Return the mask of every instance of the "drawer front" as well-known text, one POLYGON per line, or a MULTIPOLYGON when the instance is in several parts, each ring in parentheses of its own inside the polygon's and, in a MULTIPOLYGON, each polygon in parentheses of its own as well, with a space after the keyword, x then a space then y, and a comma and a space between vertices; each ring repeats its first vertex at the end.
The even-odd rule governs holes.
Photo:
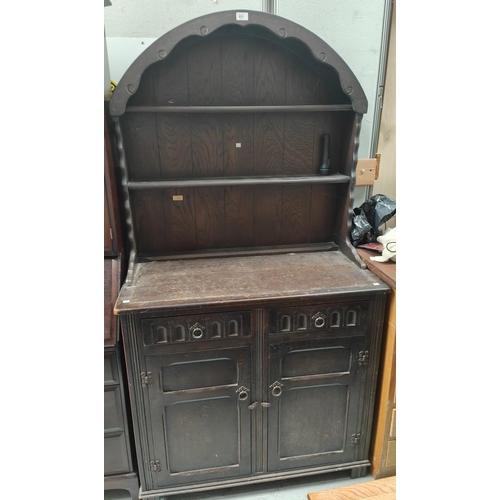
POLYGON ((147 346, 158 344, 176 344, 200 342, 209 340, 238 338, 250 335, 250 311, 239 311, 237 312, 182 316, 163 318, 145 319, 141 321, 143 344, 147 346))
POLYGON ((356 302, 347 302, 331 304, 323 304, 304 307, 294 307, 275 309, 269 310, 269 333, 282 333, 312 331, 327 331, 336 332, 365 333, 368 325, 368 319, 369 301, 360 301, 356 302))
POLYGON ((127 429, 127 420, 123 389, 123 381, 121 375, 121 364, 119 360, 118 352, 114 349, 104 351, 104 475, 113 475, 127 473, 132 471, 129 441, 127 429))
POLYGON ((104 353, 104 382, 105 386, 119 384, 118 368, 117 363, 117 354, 115 350, 104 353))
POLYGON ((125 425, 123 415, 123 406, 120 391, 120 386, 114 388, 110 387, 105 387, 104 400, 104 474, 107 475, 125 473, 130 471, 128 452, 127 439, 125 432, 125 425))

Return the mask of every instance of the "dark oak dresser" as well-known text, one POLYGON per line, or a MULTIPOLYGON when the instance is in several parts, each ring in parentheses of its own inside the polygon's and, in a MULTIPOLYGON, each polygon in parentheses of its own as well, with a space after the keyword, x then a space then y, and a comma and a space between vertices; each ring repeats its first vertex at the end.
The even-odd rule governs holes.
POLYGON ((109 110, 114 122, 120 163, 122 194, 130 254, 126 278, 113 309, 122 327, 140 483, 140 498, 162 499, 171 495, 342 470, 356 477, 367 474, 371 430, 385 306, 389 287, 368 270, 349 241, 360 125, 368 105, 363 90, 350 69, 331 47, 303 27, 277 16, 261 12, 226 11, 194 19, 165 34, 144 51, 129 68, 112 94, 109 110))

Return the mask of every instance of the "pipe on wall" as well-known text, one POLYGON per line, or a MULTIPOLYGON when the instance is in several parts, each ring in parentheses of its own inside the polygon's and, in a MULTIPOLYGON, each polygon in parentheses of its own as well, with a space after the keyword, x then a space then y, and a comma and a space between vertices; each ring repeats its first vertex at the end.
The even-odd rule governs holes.
POLYGON ((262 5, 262 11, 265 12, 277 15, 278 13, 278 0, 263 0, 262 5))
MULTIPOLYGON (((377 91, 377 100, 375 104, 375 112, 373 124, 372 133, 370 144, 370 158, 375 158, 377 152, 382 112, 383 99, 387 65, 387 60, 389 47, 391 20, 393 12, 393 4, 395 0, 386 0, 384 7, 384 16, 382 30, 380 57, 379 63, 377 91)), ((366 200, 373 196, 373 186, 367 186, 366 200)))

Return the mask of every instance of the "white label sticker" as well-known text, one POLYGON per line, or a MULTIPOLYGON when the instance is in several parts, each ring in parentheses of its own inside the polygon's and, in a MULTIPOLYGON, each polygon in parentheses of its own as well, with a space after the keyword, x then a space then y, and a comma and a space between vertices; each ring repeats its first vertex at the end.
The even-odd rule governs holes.
POLYGON ((131 301, 129 300, 123 300, 123 303, 128 303, 131 301))
POLYGON ((381 283, 374 282, 373 285, 375 286, 379 286, 380 284, 381 283))
POLYGON ((241 143, 236 143, 236 148, 241 148, 241 143))
POLYGON ((239 21, 248 21, 249 18, 248 13, 249 12, 237 12, 236 15, 236 20, 239 21))

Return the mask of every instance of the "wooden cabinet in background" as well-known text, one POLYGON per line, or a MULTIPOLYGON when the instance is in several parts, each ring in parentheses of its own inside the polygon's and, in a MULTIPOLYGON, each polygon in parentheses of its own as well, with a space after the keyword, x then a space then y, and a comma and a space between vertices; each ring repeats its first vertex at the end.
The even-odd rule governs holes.
POLYGON ((104 490, 113 496, 116 490, 128 491, 130 500, 138 500, 139 486, 135 463, 135 454, 128 413, 128 391, 126 391, 126 380, 123 362, 123 350, 117 318, 112 312, 122 281, 122 272, 121 265, 123 252, 119 220, 117 189, 113 168, 110 138, 105 120, 104 127, 104 244, 104 490))
POLYGON ((104 265, 104 490, 128 490, 131 500, 138 500, 139 485, 135 467, 133 442, 129 426, 129 420, 127 407, 128 397, 125 380, 123 362, 123 350, 118 334, 118 325, 116 317, 113 313, 113 307, 119 289, 120 279, 120 259, 104 258, 104 265))
POLYGON ((123 245, 122 234, 120 224, 120 217, 118 196, 111 141, 106 116, 104 122, 104 253, 105 257, 116 257, 123 253, 123 245))
POLYGON ((369 269, 388 284, 391 288, 391 293, 388 300, 382 347, 381 362, 378 384, 372 442, 370 454, 370 459, 372 464, 370 472, 375 479, 396 475, 396 469, 396 263, 391 261, 384 263, 375 262, 370 260, 370 256, 379 255, 375 252, 363 249, 358 249, 358 253, 369 269))

